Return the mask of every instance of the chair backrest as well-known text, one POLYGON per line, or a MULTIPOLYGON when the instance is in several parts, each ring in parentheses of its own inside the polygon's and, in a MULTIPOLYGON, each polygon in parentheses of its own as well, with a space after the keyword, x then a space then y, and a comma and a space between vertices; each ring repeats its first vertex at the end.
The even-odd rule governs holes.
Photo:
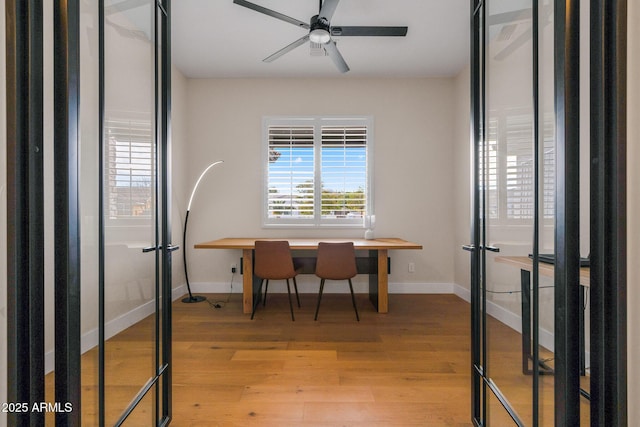
POLYGON ((266 241, 256 240, 255 245, 254 274, 263 279, 271 279, 273 280, 286 279, 296 276, 296 272, 294 268, 290 248, 288 241, 266 241))
POLYGON ((315 274, 321 278, 335 280, 342 280, 349 279, 357 275, 357 271, 354 246, 352 242, 336 243, 319 242, 318 248, 316 268, 315 274))

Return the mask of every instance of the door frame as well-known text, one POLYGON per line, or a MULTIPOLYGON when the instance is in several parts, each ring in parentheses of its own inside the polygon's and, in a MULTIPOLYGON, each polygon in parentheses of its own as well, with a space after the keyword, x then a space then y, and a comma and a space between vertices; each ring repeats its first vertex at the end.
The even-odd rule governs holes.
MULTIPOLYGON (((29 403, 28 410, 34 402, 44 402, 44 242, 42 237, 44 232, 43 133, 43 106, 42 102, 43 84, 43 21, 41 1, 6 0, 5 4, 6 30, 6 63, 7 217, 7 402, 29 403)), ((10 425, 44 424, 44 414, 27 412, 8 412, 7 420, 10 425)))
POLYGON ((628 425, 627 376, 627 193, 627 105, 627 0, 592 0, 590 6, 591 44, 590 49, 591 91, 590 95, 591 105, 591 212, 590 242, 592 259, 591 270, 591 385, 591 425, 628 425), (593 31, 599 28, 603 31, 593 31))

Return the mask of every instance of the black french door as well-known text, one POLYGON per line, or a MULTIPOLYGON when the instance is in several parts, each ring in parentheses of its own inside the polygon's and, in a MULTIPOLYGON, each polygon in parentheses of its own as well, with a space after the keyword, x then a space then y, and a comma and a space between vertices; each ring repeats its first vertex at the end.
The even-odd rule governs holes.
POLYGON ((590 2, 539 0, 472 0, 471 5, 471 122, 473 145, 473 212, 471 244, 465 247, 471 254, 472 359, 472 419, 476 425, 562 426, 626 424, 626 200, 625 172, 626 154, 626 1, 594 0, 590 2), (590 68, 588 81, 581 84, 581 69, 590 68), (589 40, 588 54, 580 48, 580 37, 589 40), (586 102, 592 107, 587 115, 581 107, 586 102), (580 270, 586 258, 590 265, 589 270, 580 270))
POLYGON ((5 1, 7 56, 7 242, 8 246, 7 401, 16 402, 7 418, 8 425, 167 425, 171 419, 171 256, 176 247, 171 244, 170 191, 170 1, 101 0, 97 2, 65 1, 5 1), (52 58, 53 70, 48 69, 48 58, 52 58))
POLYGON ((171 244, 170 191, 170 49, 169 40, 170 18, 170 2, 151 0, 138 1, 104 0, 99 2, 99 36, 100 162, 101 262, 100 266, 99 425, 161 425, 171 420, 171 258, 177 248, 171 244), (135 333, 132 337, 124 327, 135 324, 135 333))

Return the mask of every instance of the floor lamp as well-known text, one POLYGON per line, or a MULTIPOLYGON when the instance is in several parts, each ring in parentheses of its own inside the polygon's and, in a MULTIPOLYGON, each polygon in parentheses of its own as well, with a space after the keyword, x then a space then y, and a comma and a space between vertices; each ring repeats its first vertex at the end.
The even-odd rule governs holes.
POLYGON ((216 161, 208 166, 200 175, 191 193, 186 213, 183 234, 183 260, 185 277, 189 296, 182 299, 182 303, 194 303, 206 300, 206 297, 202 296, 194 296, 191 291, 188 275, 187 258, 187 248, 186 241, 188 221, 191 205, 196 191, 201 181, 207 172, 215 166, 224 162, 222 161, 216 161))

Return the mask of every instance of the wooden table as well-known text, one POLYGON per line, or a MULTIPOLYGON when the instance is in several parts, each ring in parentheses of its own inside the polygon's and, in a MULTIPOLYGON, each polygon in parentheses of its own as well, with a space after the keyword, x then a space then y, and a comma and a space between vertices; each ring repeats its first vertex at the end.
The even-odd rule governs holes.
MULTIPOLYGON (((523 256, 499 256, 495 258, 495 262, 511 265, 521 270, 521 288, 522 298, 521 302, 522 316, 522 365, 523 373, 531 375, 532 371, 529 367, 528 361, 533 359, 531 344, 531 328, 530 321, 531 315, 530 290, 530 275, 533 269, 533 261, 529 257, 523 256)), ((579 284, 581 289, 580 298, 580 303, 581 307, 585 307, 585 291, 590 285, 590 267, 580 267, 579 284)), ((580 335, 579 339, 580 347, 580 367, 581 375, 585 375, 585 363, 584 310, 582 310, 580 318, 580 335)), ((538 269, 540 275, 553 278, 554 276, 554 264, 539 262, 538 269)), ((541 363, 543 369, 540 374, 549 373, 553 373, 554 370, 541 363)))
POLYGON ((243 299, 243 313, 251 313, 253 305, 254 289, 259 287, 254 284, 260 280, 255 280, 253 273, 253 256, 256 240, 287 240, 292 250, 317 250, 318 242, 353 242, 357 251, 368 251, 368 263, 366 268, 358 271, 369 273, 369 297, 379 313, 388 313, 388 278, 389 270, 388 251, 400 249, 422 249, 422 245, 396 238, 359 239, 323 238, 224 238, 194 245, 195 249, 238 249, 242 251, 243 299))
MULTIPOLYGON (((495 262, 507 264, 531 272, 533 267, 532 259, 525 256, 499 256, 495 258, 495 262)), ((580 270, 579 284, 584 287, 590 287, 590 267, 581 267, 580 270)), ((553 278, 554 276, 554 268, 553 264, 539 262, 539 272, 541 275, 553 278)))

